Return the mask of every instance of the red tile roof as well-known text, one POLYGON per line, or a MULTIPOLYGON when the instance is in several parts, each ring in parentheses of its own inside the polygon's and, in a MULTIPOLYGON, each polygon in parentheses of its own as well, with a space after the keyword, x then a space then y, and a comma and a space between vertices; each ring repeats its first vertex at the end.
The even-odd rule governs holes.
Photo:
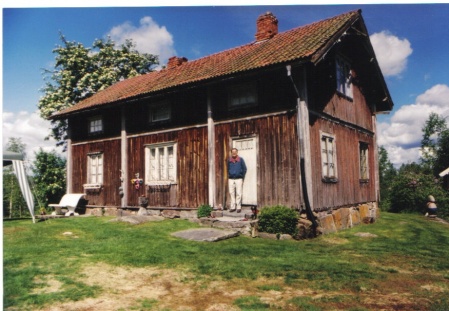
POLYGON ((214 54, 195 60, 186 62, 173 68, 168 68, 135 77, 116 83, 73 106, 65 109, 55 114, 51 118, 59 119, 69 114, 87 109, 92 109, 102 105, 110 104, 179 86, 195 83, 242 72, 293 61, 314 61, 333 40, 343 31, 361 16, 361 11, 357 10, 277 34, 271 39, 260 42, 254 42, 214 54))

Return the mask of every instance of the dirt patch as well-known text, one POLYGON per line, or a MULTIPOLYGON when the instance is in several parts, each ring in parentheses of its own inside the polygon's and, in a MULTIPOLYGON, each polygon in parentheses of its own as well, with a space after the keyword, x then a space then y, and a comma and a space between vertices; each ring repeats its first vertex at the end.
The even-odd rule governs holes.
MULTIPOLYGON (((252 296, 259 297, 262 302, 267 303, 281 310, 298 310, 296 306, 292 306, 289 300, 300 297, 310 298, 319 303, 342 300, 342 301, 324 305, 335 310, 345 310, 351 306, 351 300, 362 302, 368 310, 395 310, 399 307, 404 307, 406 311, 410 306, 425 305, 426 301, 420 301, 409 292, 400 292, 388 293, 362 289, 360 293, 322 291, 286 285, 283 278, 261 278, 256 280, 236 279, 230 281, 213 279, 204 276, 198 278, 188 273, 176 270, 155 268, 142 268, 117 267, 102 263, 86 267, 79 273, 79 281, 91 286, 98 286, 103 290, 97 297, 76 301, 57 303, 42 309, 48 311, 130 310, 145 310, 237 311, 241 309, 234 304, 237 298, 252 296)), ((41 288, 42 292, 58 291, 61 285, 50 276, 43 280, 36 280, 36 282, 45 283, 41 288)), ((425 286, 425 291, 436 289, 430 286, 425 286)))

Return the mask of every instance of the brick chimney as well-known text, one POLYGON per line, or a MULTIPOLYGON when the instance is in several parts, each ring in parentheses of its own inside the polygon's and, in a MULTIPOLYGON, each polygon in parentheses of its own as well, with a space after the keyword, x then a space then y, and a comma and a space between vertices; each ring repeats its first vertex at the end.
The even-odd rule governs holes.
POLYGON ((174 56, 170 58, 169 59, 167 65, 167 69, 169 69, 177 67, 188 61, 188 59, 184 57, 180 57, 174 56))
POLYGON ((263 41, 271 38, 278 33, 278 21, 276 17, 270 12, 265 13, 259 16, 256 23, 257 27, 257 30, 255 35, 256 41, 257 42, 263 41))

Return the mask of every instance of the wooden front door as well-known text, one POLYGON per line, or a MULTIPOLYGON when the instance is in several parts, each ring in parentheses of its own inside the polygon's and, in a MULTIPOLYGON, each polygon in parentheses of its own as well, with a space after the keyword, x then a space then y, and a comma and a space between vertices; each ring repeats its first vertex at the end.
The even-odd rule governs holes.
POLYGON ((247 171, 244 182, 243 187, 242 205, 257 205, 257 189, 258 191, 257 183, 258 179, 257 178, 257 137, 251 137, 249 138, 237 139, 233 139, 232 144, 233 147, 238 149, 238 153, 241 158, 243 158, 247 167, 247 171))

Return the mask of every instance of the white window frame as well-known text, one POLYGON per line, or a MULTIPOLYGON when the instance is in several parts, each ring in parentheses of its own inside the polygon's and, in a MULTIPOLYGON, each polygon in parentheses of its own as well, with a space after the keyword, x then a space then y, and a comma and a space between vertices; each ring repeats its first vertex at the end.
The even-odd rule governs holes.
POLYGON ((89 134, 95 134, 103 132, 103 120, 102 116, 94 116, 96 117, 89 118, 88 127, 89 134))
POLYGON ((322 170, 322 177, 323 181, 328 182, 338 182, 337 166, 336 143, 335 135, 330 134, 328 133, 320 132, 320 143, 322 170))
POLYGON ((337 92, 353 100, 353 85, 352 72, 350 63, 346 59, 341 56, 336 55, 336 84, 337 92))
POLYGON ((228 108, 232 110, 233 109, 243 108, 257 106, 258 102, 257 91, 256 83, 246 83, 242 84, 229 87, 228 92, 228 108))
POLYGON ((103 152, 97 152, 93 153, 89 153, 87 156, 87 184, 82 185, 86 189, 97 189, 101 188, 103 184, 104 172, 104 156, 103 152))
POLYGON ((168 143, 145 145, 145 184, 149 186, 156 185, 167 185, 176 184, 177 180, 177 143, 173 142, 168 142, 168 143))
POLYGON ((369 180, 369 147, 368 143, 364 142, 359 142, 359 158, 360 166, 359 164, 360 170, 360 180, 363 181, 369 180))
POLYGON ((150 104, 149 113, 149 122, 152 123, 167 121, 171 120, 172 112, 171 105, 168 100, 163 100, 156 103, 150 104))

